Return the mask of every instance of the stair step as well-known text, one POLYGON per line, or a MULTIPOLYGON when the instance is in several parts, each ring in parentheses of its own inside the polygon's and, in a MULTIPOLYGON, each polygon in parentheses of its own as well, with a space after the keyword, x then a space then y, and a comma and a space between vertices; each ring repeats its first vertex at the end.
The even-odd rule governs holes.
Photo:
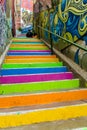
POLYGON ((43 56, 45 55, 41 56, 6 56, 5 59, 25 59, 28 58, 26 59, 30 58, 28 59, 33 58, 56 58, 56 55, 51 55, 43 56))
POLYGON ((33 52, 31 53, 38 52, 50 52, 51 54, 51 51, 49 50, 17 50, 19 51, 15 50, 10 50, 7 52, 16 53, 20 53, 20 52, 24 53, 33 52))
POLYGON ((40 44, 44 45, 44 43, 40 41, 32 41, 34 42, 30 41, 26 42, 28 41, 23 41, 19 42, 21 41, 16 42, 18 41, 14 42, 13 40, 12 44, 17 44, 15 45, 19 44, 22 45, 24 44, 28 44, 26 45, 32 44, 37 45, 35 44, 40 44))
POLYGON ((37 39, 12 39, 12 42, 41 42, 41 40, 37 39))
POLYGON ((14 95, 8 95, 0 96, 0 108, 7 108, 18 107, 29 106, 33 106, 48 104, 56 103, 67 102, 65 103, 69 102, 81 100, 87 100, 87 89, 84 89, 80 90, 73 90, 58 92, 54 92, 42 93, 30 94, 14 95))
POLYGON ((19 46, 17 45, 15 46, 10 46, 10 50, 11 48, 17 50, 15 49, 20 49, 23 50, 27 48, 32 49, 33 49, 37 48, 38 50, 41 49, 48 49, 48 47, 44 45, 45 46, 38 46, 34 45, 36 46, 32 45, 34 46, 26 45, 27 46, 23 45, 25 46, 21 45, 19 46), (21 48, 22 48, 23 49, 21 49, 21 48))
POLYGON ((46 47, 42 48, 37 48, 39 47, 35 48, 33 47, 27 48, 29 47, 24 48, 20 48, 16 47, 12 48, 12 47, 8 49, 10 50, 48 50, 50 49, 46 47))
POLYGON ((10 47, 46 47, 46 45, 44 44, 34 44, 36 45, 32 44, 16 44, 18 45, 14 44, 11 44, 10 47))
POLYGON ((68 90, 71 89, 75 89, 79 88, 79 82, 80 84, 79 79, 73 79, 71 80, 65 80, 51 81, 39 82, 29 83, 15 84, 6 84, 8 85, 1 84, 0 87, 0 95, 9 94, 25 93, 32 92, 40 92, 49 91, 53 91, 66 90, 64 89, 68 90))
POLYGON ((63 104, 58 107, 59 106, 48 108, 35 109, 31 108, 29 111, 29 109, 25 107, 21 110, 14 109, 13 108, 11 112, 8 111, 0 112, 0 128, 5 128, 10 127, 8 128, 27 125, 47 122, 58 121, 72 119, 80 117, 84 117, 87 116, 87 104, 83 102, 79 102, 81 101, 74 103, 72 103, 67 105, 63 105, 63 104))
POLYGON ((29 75, 15 76, 4 76, 0 78, 1 80, 1 84, 9 84, 20 83, 35 82, 48 81, 57 80, 72 79, 73 77, 73 76, 72 72, 68 72, 66 73, 51 74, 43 74, 35 75, 37 74, 33 75, 29 75))
MULTIPOLYGON (((19 37, 15 37, 11 40, 19 40, 26 39, 31 40, 35 39, 33 40, 37 39, 35 40, 41 40, 39 39, 34 37, 32 38, 23 37, 25 38, 21 37, 17 38, 19 37)), ((23 33, 22 35, 24 35, 23 33)))
POLYGON ((52 63, 48 62, 49 63, 45 62, 47 63, 44 62, 42 63, 33 63, 25 64, 27 63, 21 64, 16 63, 18 64, 9 64, 9 63, 1 65, 3 66, 1 67, 5 69, 8 68, 34 68, 32 67, 37 68, 41 68, 39 67, 45 68, 49 68, 54 67, 63 66, 63 63, 61 62, 50 62, 52 63))
POLYGON ((67 67, 63 66, 64 67, 50 68, 30 68, 16 69, 1 69, 1 74, 2 76, 9 75, 18 75, 31 74, 36 74, 49 73, 54 73, 67 72, 68 71, 67 67))
POLYGON ((27 58, 22 58, 24 59, 6 59, 5 58, 4 63, 32 63, 45 62, 58 62, 60 60, 57 58, 29 58, 31 59, 27 58))
MULTIPOLYGON (((14 52, 16 53, 12 52, 8 52, 7 55, 51 55, 51 52, 45 52, 41 51, 39 52, 14 52)), ((38 50, 37 49, 37 51, 38 51, 38 50)))

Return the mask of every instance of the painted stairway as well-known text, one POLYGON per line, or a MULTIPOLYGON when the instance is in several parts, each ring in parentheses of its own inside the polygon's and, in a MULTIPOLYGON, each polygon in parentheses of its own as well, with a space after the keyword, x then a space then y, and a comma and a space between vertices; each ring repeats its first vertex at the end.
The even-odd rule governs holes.
POLYGON ((87 90, 85 89, 79 89, 79 83, 80 85, 79 79, 74 79, 73 73, 68 71, 68 68, 65 66, 63 66, 63 62, 60 61, 56 55, 51 55, 51 51, 50 50, 43 42, 36 38, 29 38, 31 39, 23 38, 13 38, 12 43, 6 56, 0 72, 1 73, 0 80, 0 128, 15 127, 23 125, 27 125, 37 123, 59 120, 65 120, 69 119, 83 116, 87 116, 87 103, 86 105, 85 101, 87 98, 87 90))

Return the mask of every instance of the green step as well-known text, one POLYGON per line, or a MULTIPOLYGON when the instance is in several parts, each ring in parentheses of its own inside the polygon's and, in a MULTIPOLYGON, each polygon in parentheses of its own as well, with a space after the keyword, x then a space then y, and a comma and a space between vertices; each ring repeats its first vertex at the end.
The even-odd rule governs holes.
POLYGON ((11 50, 48 50, 50 49, 46 47, 42 48, 37 48, 39 47, 34 48, 30 47, 31 48, 19 48, 15 47, 13 48, 8 49, 11 50))
POLYGON ((56 63, 58 62, 56 62, 52 62, 54 63, 37 63, 23 64, 4 64, 3 63, 2 68, 6 69, 9 68, 27 68, 40 67, 38 68, 43 67, 45 68, 52 67, 50 68, 54 67, 63 66, 63 63, 61 62, 56 63))
POLYGON ((34 92, 49 91, 54 91, 58 90, 56 91, 60 90, 73 89, 79 88, 79 79, 75 79, 71 80, 64 80, 60 81, 62 80, 58 81, 52 81, 42 82, 28 83, 24 84, 26 83, 22 84, 12 84, 8 85, 8 84, 6 85, 2 85, 1 83, 0 88, 0 95, 9 94, 23 93, 34 92))

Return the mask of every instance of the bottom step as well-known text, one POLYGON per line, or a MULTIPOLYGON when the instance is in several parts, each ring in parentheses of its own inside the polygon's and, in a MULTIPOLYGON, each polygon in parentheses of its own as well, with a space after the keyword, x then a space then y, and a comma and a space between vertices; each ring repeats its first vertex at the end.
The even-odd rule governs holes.
POLYGON ((0 112, 0 128, 14 127, 28 125, 38 123, 48 122, 51 121, 49 122, 55 121, 66 120, 79 117, 86 117, 87 115, 87 104, 84 104, 84 102, 77 102, 74 104, 75 103, 70 103, 70 106, 69 104, 65 106, 66 105, 63 105, 59 107, 46 108, 40 109, 34 109, 34 111, 31 107, 31 110, 25 109, 25 108, 22 110, 17 110, 15 109, 10 112, 6 111, 7 112, 3 111, 5 112, 0 112))

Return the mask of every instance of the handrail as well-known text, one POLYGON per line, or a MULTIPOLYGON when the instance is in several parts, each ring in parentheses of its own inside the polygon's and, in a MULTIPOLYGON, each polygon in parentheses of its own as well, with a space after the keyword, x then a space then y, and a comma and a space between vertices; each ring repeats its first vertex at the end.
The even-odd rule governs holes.
POLYGON ((57 34, 50 31, 38 25, 38 29, 39 28, 45 31, 49 32, 49 33, 54 35, 67 42, 68 42, 73 45, 80 48, 81 49, 85 51, 87 51, 87 49, 81 46, 76 43, 70 41, 62 37, 57 34))

